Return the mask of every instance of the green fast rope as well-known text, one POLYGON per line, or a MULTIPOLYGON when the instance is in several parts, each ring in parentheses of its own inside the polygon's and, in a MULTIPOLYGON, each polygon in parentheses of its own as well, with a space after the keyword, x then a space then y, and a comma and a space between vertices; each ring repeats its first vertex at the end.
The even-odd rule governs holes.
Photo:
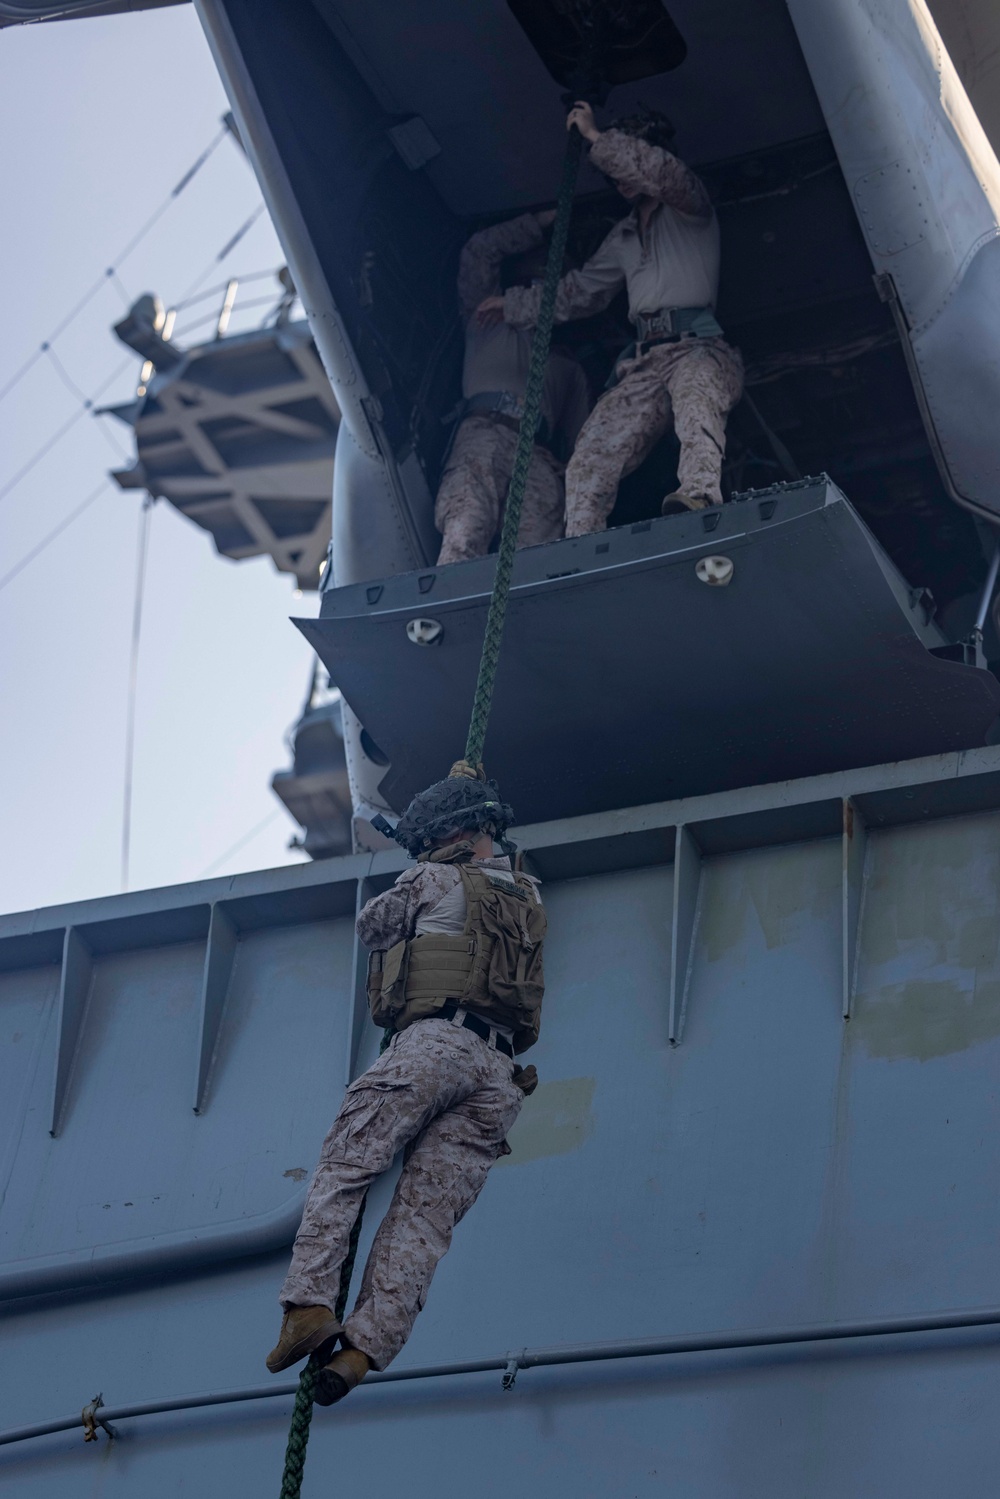
MULTIPOLYGON (((295 1398, 286 1448, 283 1476, 279 1499, 300 1499, 304 1468, 314 1406, 314 1396, 317 1377, 326 1360, 313 1355, 309 1359, 301 1375, 295 1398)), ((338 1296, 334 1312, 338 1321, 343 1322, 346 1312, 350 1286, 356 1259, 367 1199, 367 1193, 362 1202, 349 1239, 348 1250, 341 1272, 338 1296)), ((392 1040, 393 1031, 385 1030, 378 1054, 383 1054, 392 1040)))
MULTIPOLYGON (((503 524, 465 755, 473 768, 481 763, 506 613, 514 557, 527 479, 541 415, 542 394, 551 341, 556 295, 563 263, 582 144, 580 133, 575 128, 569 134, 540 303, 532 344, 524 403, 503 524)), ((315 1385, 323 1361, 313 1355, 303 1369, 295 1399, 287 1445, 280 1499, 299 1499, 313 1410, 315 1385)), ((364 1201, 353 1229, 341 1276, 335 1315, 343 1321, 365 1208, 364 1201)), ((381 1048, 384 1052, 392 1034, 386 1031, 381 1048)))
POLYGON ((489 607, 464 759, 473 767, 481 765, 508 602, 511 576, 527 479, 540 418, 543 388, 551 341, 557 289, 562 270, 582 142, 578 129, 573 128, 569 133, 538 316, 532 342, 523 411, 501 533, 495 577, 489 607))
MULTIPOLYGON (((487 619, 465 755, 471 767, 481 764, 506 613, 514 557, 527 479, 541 415, 541 400, 550 347, 557 290, 563 263, 582 144, 580 133, 574 128, 569 135, 537 320, 532 341, 523 412, 507 498, 494 582, 487 619)), ((301 1374, 290 1425, 280 1499, 299 1499, 314 1404, 314 1392, 322 1361, 313 1355, 301 1374)), ((335 1315, 343 1321, 365 1208, 364 1200, 351 1236, 342 1272, 335 1315)), ((392 1033, 386 1031, 381 1048, 384 1052, 392 1033)))
MULTIPOLYGON (((313 1354, 309 1359, 301 1375, 295 1399, 286 1449, 280 1499, 300 1499, 300 1494, 314 1405, 314 1395, 317 1377, 326 1360, 313 1354)), ((350 1237, 348 1251, 341 1273, 340 1287, 335 1313, 340 1322, 344 1317, 365 1209, 366 1198, 363 1202, 350 1237)))

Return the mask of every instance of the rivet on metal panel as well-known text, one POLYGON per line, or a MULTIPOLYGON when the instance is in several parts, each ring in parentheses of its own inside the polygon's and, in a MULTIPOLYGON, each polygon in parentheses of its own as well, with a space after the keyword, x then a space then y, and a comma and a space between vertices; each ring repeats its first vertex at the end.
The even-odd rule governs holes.
POLYGON ((58 1008, 57 1041, 50 1132, 54 1138, 59 1134, 63 1120, 73 1065, 78 1048, 93 977, 93 963, 91 951, 76 927, 70 927, 65 930, 58 1008))
POLYGON ((681 1038, 693 940, 697 917, 701 875, 701 851, 689 828, 679 824, 675 831, 675 850, 673 877, 668 1038, 671 1045, 678 1045, 681 1038))
POLYGON ((859 941, 866 869, 867 829, 859 809, 851 798, 843 799, 842 866, 842 1011, 845 1021, 850 1019, 852 1002, 856 986, 859 941))
POLYGON ((198 1053, 193 1108, 198 1115, 204 1112, 207 1102, 210 1075, 217 1050, 223 1016, 232 976, 238 942, 237 927, 222 904, 216 902, 211 909, 203 977, 199 1023, 198 1053))

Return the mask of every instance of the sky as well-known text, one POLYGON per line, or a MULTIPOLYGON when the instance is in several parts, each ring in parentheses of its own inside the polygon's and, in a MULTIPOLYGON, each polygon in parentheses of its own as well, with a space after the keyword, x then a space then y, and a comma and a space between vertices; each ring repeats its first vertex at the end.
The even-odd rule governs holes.
MULTIPOLYGON (((107 383, 95 406, 132 397, 140 365, 110 332, 132 298, 152 290, 169 306, 200 276, 261 201, 252 170, 228 136, 131 255, 118 256, 217 134, 228 103, 192 6, 182 5, 153 11, 0 30, 0 196, 5 227, 0 242, 0 391, 110 265, 118 270, 75 320, 44 354, 0 407, 0 913, 115 893, 120 889, 127 700, 141 492, 122 492, 112 483, 56 540, 4 586, 2 578, 99 485, 103 475, 133 459, 132 432, 115 420, 84 412, 23 479, 2 493, 19 470, 81 409, 81 399, 107 383)), ((302 860, 286 846, 297 830, 269 789, 270 775, 290 762, 285 739, 306 694, 312 654, 288 617, 316 613, 316 596, 293 597, 294 579, 277 573, 267 557, 236 563, 216 555, 211 539, 162 501, 152 507, 138 668, 129 889, 141 889, 302 860)), ((284 259, 266 212, 203 285, 278 267, 284 259)))

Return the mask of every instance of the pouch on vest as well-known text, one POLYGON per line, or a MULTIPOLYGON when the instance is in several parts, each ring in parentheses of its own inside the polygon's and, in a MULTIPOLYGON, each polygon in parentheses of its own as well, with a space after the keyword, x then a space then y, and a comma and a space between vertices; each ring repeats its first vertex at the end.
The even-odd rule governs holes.
POLYGON ((403 941, 396 944, 382 955, 381 990, 381 1010, 387 1019, 378 1023, 388 1023, 401 1012, 405 1004, 405 992, 409 963, 409 942, 403 941))
POLYGON ((382 980, 384 952, 380 950, 369 951, 367 965, 366 990, 370 1015, 374 1024, 383 1026, 387 1023, 382 1008, 382 980))
POLYGON ((484 983, 488 999, 483 1011, 515 1030, 514 1046, 519 1053, 537 1040, 544 987, 542 944, 547 924, 544 911, 529 887, 519 882, 512 888, 508 881, 490 878, 487 872, 462 869, 462 876, 469 886, 478 885, 478 922, 488 941, 489 963, 484 983))
POLYGON ((369 1010, 373 1023, 383 1029, 393 1023, 394 1015, 384 1000, 383 987, 384 961, 387 953, 378 949, 368 953, 368 961, 366 987, 369 1010))
POLYGON ((494 1024, 514 1031, 514 1052, 524 1051, 538 1039, 543 990, 542 944, 546 928, 546 916, 527 877, 504 875, 456 860, 453 854, 447 861, 454 864, 465 887, 468 914, 462 934, 430 933, 399 943, 386 952, 369 955, 368 996, 373 1023, 401 1031, 416 1020, 430 1016, 451 1000, 467 1007, 494 1024))

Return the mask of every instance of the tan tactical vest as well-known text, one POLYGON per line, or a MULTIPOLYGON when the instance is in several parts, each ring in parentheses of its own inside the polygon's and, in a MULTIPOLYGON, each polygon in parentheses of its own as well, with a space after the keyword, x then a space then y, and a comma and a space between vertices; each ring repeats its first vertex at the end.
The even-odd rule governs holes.
POLYGON ((368 958, 368 999, 373 1022, 400 1031, 417 1019, 433 1015, 449 1001, 475 1010, 479 1015, 513 1031, 514 1052, 521 1053, 537 1041, 544 988, 542 948, 547 923, 544 911, 525 875, 506 876, 495 871, 455 863, 466 893, 467 915, 463 933, 452 935, 429 933, 397 944, 386 952, 373 951, 368 958))

